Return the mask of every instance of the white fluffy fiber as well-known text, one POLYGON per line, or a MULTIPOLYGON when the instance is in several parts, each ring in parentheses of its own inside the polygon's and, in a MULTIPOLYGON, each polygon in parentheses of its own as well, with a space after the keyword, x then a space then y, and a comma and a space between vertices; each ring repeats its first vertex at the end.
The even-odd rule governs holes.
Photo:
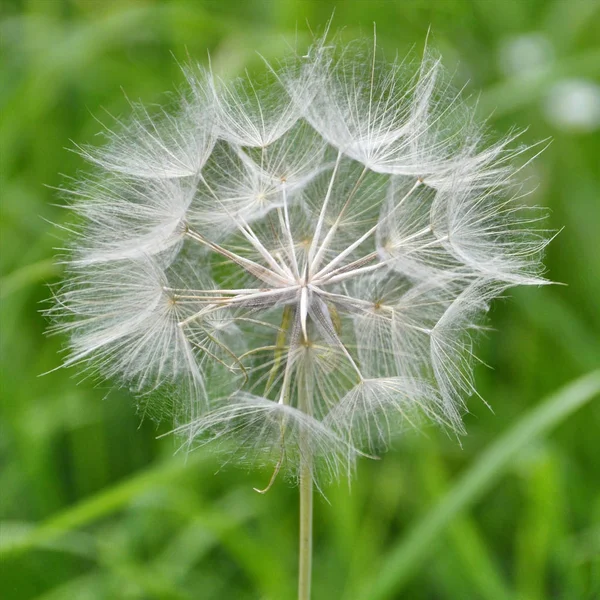
POLYGON ((548 238, 533 226, 538 215, 521 204, 522 193, 514 181, 521 148, 510 149, 515 136, 490 145, 460 96, 452 92, 439 59, 429 54, 420 61, 383 62, 374 42, 342 45, 320 40, 305 54, 294 56, 256 82, 247 77, 229 83, 200 68, 186 70, 191 92, 181 96, 179 110, 152 115, 138 105, 129 123, 121 126, 104 147, 81 150, 97 170, 70 193, 72 209, 82 217, 66 263, 68 274, 50 313, 56 317, 56 329, 70 334, 70 352, 66 362, 121 381, 143 397, 159 393, 154 412, 171 413, 185 446, 232 438, 237 458, 270 462, 294 475, 306 454, 330 478, 351 471, 357 455, 381 451, 396 431, 425 417, 460 431, 465 399, 474 392, 472 336, 493 297, 515 284, 542 284, 540 257, 548 238))

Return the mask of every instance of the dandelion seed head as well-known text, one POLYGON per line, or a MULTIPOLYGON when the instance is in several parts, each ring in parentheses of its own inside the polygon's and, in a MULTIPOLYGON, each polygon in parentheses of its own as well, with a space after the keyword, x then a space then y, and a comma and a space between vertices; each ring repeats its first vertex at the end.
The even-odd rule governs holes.
POLYGON ((154 114, 136 104, 131 119, 109 134, 106 146, 81 150, 96 169, 84 182, 66 191, 72 208, 82 219, 65 262, 68 273, 49 312, 55 319, 55 330, 71 336, 65 365, 78 365, 87 372, 117 379, 139 395, 142 408, 157 417, 171 416, 184 449, 206 444, 229 451, 231 459, 244 463, 269 464, 295 478, 302 460, 310 456, 315 478, 332 479, 352 473, 357 457, 385 449, 399 430, 431 420, 459 432, 466 398, 474 393, 474 338, 492 299, 511 285, 544 283, 540 259, 549 236, 536 224, 541 215, 523 203, 517 163, 528 150, 514 146, 515 134, 492 144, 459 92, 454 92, 439 58, 428 52, 421 60, 384 60, 374 40, 344 45, 321 40, 255 80, 250 74, 229 83, 202 67, 185 69, 191 93, 181 93, 176 110, 154 114))

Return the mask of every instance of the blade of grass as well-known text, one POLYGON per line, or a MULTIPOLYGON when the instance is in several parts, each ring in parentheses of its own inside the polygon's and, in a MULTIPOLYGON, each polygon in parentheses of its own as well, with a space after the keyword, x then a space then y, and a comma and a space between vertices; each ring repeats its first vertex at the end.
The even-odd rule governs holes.
MULTIPOLYGON (((455 519, 448 527, 448 546, 456 562, 454 569, 458 571, 457 575, 468 583, 472 590, 477 590, 477 597, 489 600, 505 600, 514 599, 515 595, 510 589, 500 569, 489 552, 490 544, 485 541, 475 521, 466 514, 455 519)), ((424 452, 421 469, 426 489, 432 499, 442 498, 449 486, 447 474, 439 455, 432 447, 424 452)))
POLYGON ((424 516, 392 550, 384 561, 381 570, 365 586, 359 597, 374 600, 396 597, 397 592, 416 570, 420 562, 425 558, 437 539, 456 515, 471 505, 485 493, 504 471, 521 449, 536 439, 541 437, 564 420, 568 416, 600 393, 600 369, 577 379, 543 401, 530 411, 507 432, 494 442, 431 511, 424 516))
POLYGON ((36 546, 44 545, 55 538, 75 529, 86 525, 119 509, 152 487, 175 478, 187 469, 192 469, 199 466, 207 457, 201 453, 197 453, 186 459, 171 459, 166 463, 142 472, 120 484, 116 485, 64 510, 46 520, 37 527, 21 537, 8 540, 6 544, 0 544, 0 556, 3 560, 8 556, 26 551, 36 546))
MULTIPOLYGON (((346 572, 340 570, 344 577, 335 589, 340 600, 351 600, 354 596, 354 592, 367 575, 378 569, 379 559, 385 552, 387 540, 396 516, 406 501, 406 489, 411 487, 411 478, 409 473, 403 472, 402 477, 398 475, 397 463, 384 461, 375 472, 375 476, 368 480, 357 477, 364 484, 353 489, 351 494, 347 494, 348 501, 352 498, 360 498, 353 506, 353 511, 350 516, 344 515, 348 520, 347 528, 354 530, 351 537, 347 539, 346 572)), ((332 501, 332 513, 337 512, 339 504, 332 501)), ((343 522, 337 527, 342 528, 343 522)), ((366 472, 363 477, 370 474, 366 472)))
POLYGON ((37 262, 20 267, 11 273, 0 279, 0 299, 7 297, 14 293, 19 291, 29 285, 36 284, 46 279, 52 278, 59 274, 60 269, 55 263, 54 259, 44 259, 37 262))
POLYGON ((516 585, 519 592, 519 598, 526 598, 530 600, 542 600, 547 597, 549 576, 548 571, 553 549, 557 544, 557 533, 564 513, 558 475, 558 458, 549 448, 536 448, 524 467, 524 496, 525 504, 522 521, 517 529, 515 570, 516 585))
POLYGON ((519 290, 510 292, 516 301, 515 305, 523 314, 527 321, 535 326, 550 340, 558 345, 572 361, 582 369, 591 369, 600 363, 600 342, 593 330, 588 327, 583 317, 577 313, 576 305, 568 303, 560 294, 546 294, 541 301, 537 294, 528 294, 531 290, 519 290))

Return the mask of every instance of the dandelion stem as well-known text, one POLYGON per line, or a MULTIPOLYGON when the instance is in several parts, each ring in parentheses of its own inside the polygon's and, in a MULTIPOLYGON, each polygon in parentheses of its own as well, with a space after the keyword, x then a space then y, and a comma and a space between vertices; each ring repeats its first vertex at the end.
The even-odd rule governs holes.
MULTIPOLYGON (((301 456, 299 490, 299 565, 298 600, 310 600, 312 568, 312 537, 313 505, 313 469, 311 449, 309 442, 305 435, 301 433, 300 447, 301 451, 301 456)), ((312 404, 309 394, 310 388, 306 379, 306 375, 304 372, 298 379, 298 403, 299 409, 311 415, 312 404)))
POLYGON ((300 476, 300 533, 299 556, 299 571, 298 600, 310 600, 312 560, 312 525, 313 497, 312 468, 310 462, 303 461, 300 476))

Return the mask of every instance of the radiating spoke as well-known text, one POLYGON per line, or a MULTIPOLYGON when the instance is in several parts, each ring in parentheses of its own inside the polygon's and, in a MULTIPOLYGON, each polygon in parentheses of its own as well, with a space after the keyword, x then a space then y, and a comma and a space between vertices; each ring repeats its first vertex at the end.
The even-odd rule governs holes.
POLYGON ((339 268, 321 275, 316 275, 314 280, 317 282, 322 281, 326 281, 330 277, 356 269, 356 268, 364 266, 368 263, 377 258, 378 258, 379 254, 376 250, 368 254, 339 268))
POLYGON ((239 216, 241 223, 239 229, 246 238, 271 266, 274 271, 286 278, 292 278, 292 273, 287 265, 278 263, 275 258, 265 247, 260 240, 252 230, 250 226, 239 216))
POLYGON ((394 207, 390 212, 383 217, 370 229, 358 239, 344 250, 338 254, 335 258, 316 274, 315 278, 324 275, 332 270, 338 264, 342 261, 372 235, 376 232, 381 225, 394 214, 411 195, 422 183, 422 179, 418 179, 407 193, 394 207))
POLYGON ((359 268, 333 276, 330 275, 323 279, 318 280, 313 283, 316 285, 322 285, 336 283, 361 275, 378 270, 386 266, 395 259, 388 259, 377 264, 359 268))
POLYGON ((269 300, 269 304, 276 304, 278 300, 291 292, 300 288, 299 285, 290 286, 267 290, 262 292, 258 292, 254 294, 243 294, 235 296, 231 298, 223 298, 218 301, 213 302, 196 313, 178 323, 179 326, 182 327, 210 313, 223 308, 242 306, 249 301, 256 305, 256 301, 265 299, 269 300))
POLYGON ((279 210, 280 225, 289 246, 289 253, 292 263, 292 267, 295 277, 299 279, 300 274, 295 251, 295 247, 290 223, 287 194, 285 184, 282 187, 282 194, 284 206, 283 207, 283 219, 280 211, 279 210))
POLYGON ((271 266, 274 270, 285 278, 289 275, 280 266, 274 258, 263 245, 250 226, 241 216, 232 214, 222 200, 218 196, 204 177, 200 174, 200 179, 212 196, 232 220, 238 229, 252 245, 271 266))
MULTIPOLYGON (((397 260, 397 257, 391 257, 376 264, 347 270, 352 266, 367 262, 375 258, 378 254, 374 252, 332 272, 312 281, 313 285, 322 285, 335 283, 374 271, 387 266, 397 260)), ((409 250, 402 255, 404 257, 440 244, 449 239, 449 235, 446 235, 409 250)), ((428 227, 412 235, 393 245, 396 249, 417 238, 431 231, 428 227)))
MULTIPOLYGON (((324 254, 328 248, 331 241, 335 235, 347 208, 354 197, 368 170, 368 168, 364 167, 346 201, 342 207, 339 214, 327 233, 320 247, 312 260, 309 259, 309 273, 314 273, 318 268, 324 254)), ((316 237, 313 240, 313 244, 317 238, 316 237)))
POLYGON ((283 276, 266 267, 222 247, 214 242, 212 242, 200 234, 188 228, 185 235, 203 244, 237 264, 259 279, 271 285, 285 285, 289 284, 289 278, 285 275, 283 276))
POLYGON ((308 255, 308 264, 311 264, 317 248, 328 205, 332 192, 333 186, 342 156, 342 153, 340 149, 337 156, 336 162, 334 166, 325 198, 323 202, 309 250, 308 255))
MULTIPOLYGON (((318 288, 314 288, 314 291, 323 297, 335 302, 341 303, 346 305, 351 305, 364 308, 370 311, 375 310, 375 302, 353 297, 345 294, 334 293, 318 288)), ((392 308, 382 304, 378 305, 378 310, 384 311, 389 310, 393 310, 392 308)))
POLYGON ((181 288, 176 288, 163 286, 163 290, 170 292, 173 292, 174 297, 196 297, 190 295, 201 294, 210 294, 233 295, 249 293, 255 293, 263 290, 257 288, 227 289, 203 289, 181 288))

